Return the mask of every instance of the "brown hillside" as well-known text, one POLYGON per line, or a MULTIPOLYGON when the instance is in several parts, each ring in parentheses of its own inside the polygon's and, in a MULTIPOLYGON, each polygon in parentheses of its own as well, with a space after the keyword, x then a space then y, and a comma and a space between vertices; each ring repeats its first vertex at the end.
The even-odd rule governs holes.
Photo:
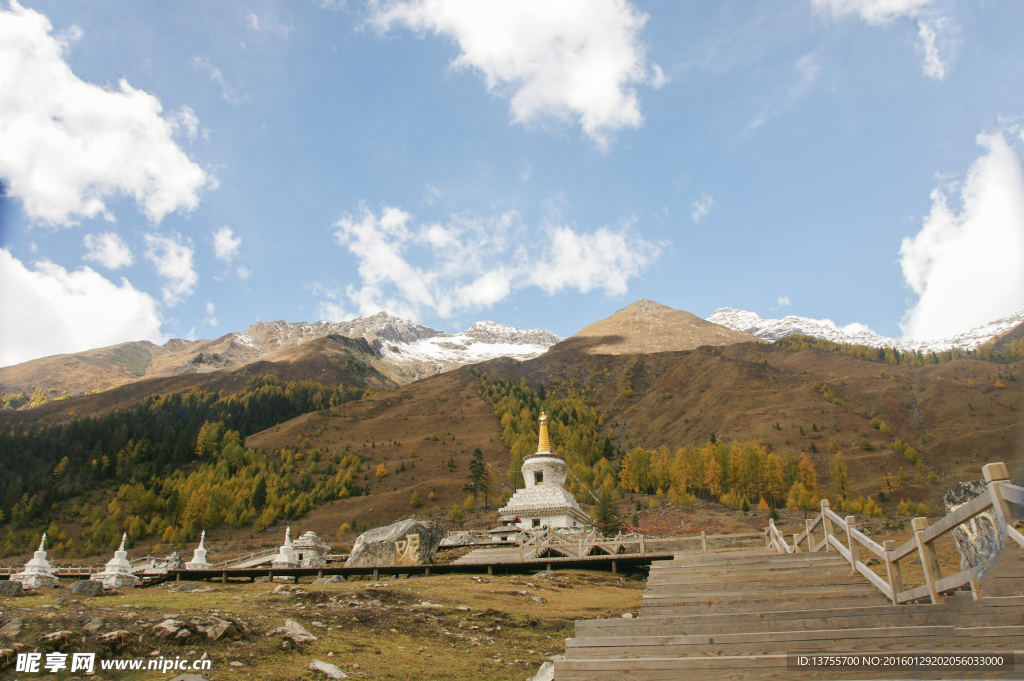
POLYGON ((153 396, 187 392, 194 389, 232 393, 241 389, 251 377, 264 374, 274 374, 282 381, 310 380, 332 386, 342 383, 349 387, 367 387, 374 391, 386 390, 397 385, 388 375, 389 367, 383 363, 365 340, 332 335, 316 339, 276 354, 273 361, 258 361, 243 366, 202 373, 192 373, 144 379, 101 392, 47 403, 26 411, 0 411, 0 422, 61 422, 75 415, 81 417, 105 414, 116 409, 131 408, 153 396))
POLYGON ((555 347, 562 349, 582 349, 591 354, 620 355, 689 350, 702 346, 717 346, 757 340, 754 336, 706 321, 688 312, 677 310, 649 300, 640 300, 624 308, 607 318, 589 325, 555 347))
POLYGON ((445 511, 454 503, 462 503, 468 495, 462 490, 467 481, 468 466, 473 450, 480 447, 486 461, 500 481, 496 495, 492 494, 491 501, 501 494, 500 485, 507 484, 509 454, 501 439, 501 428, 490 403, 478 395, 479 382, 467 369, 462 368, 404 387, 396 391, 336 407, 329 411, 310 413, 247 438, 246 445, 267 450, 296 447, 297 443, 309 438, 311 447, 317 447, 328 453, 349 450, 363 457, 366 480, 358 483, 371 485, 371 495, 334 501, 315 510, 302 521, 302 527, 333 535, 343 521, 364 526, 381 524, 419 512, 445 511), (423 504, 418 510, 409 506, 413 490, 418 492, 423 504), (387 467, 390 475, 378 481, 374 474, 382 463, 387 467), (454 471, 445 464, 450 460, 454 460, 454 471), (436 500, 427 499, 433 490, 436 500), (404 462, 405 471, 397 471, 404 462))

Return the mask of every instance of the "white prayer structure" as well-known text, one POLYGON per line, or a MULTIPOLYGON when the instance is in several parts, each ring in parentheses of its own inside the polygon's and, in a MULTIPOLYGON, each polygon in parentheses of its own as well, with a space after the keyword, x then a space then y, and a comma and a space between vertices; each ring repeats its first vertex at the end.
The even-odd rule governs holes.
POLYGON ((331 546, 321 539, 312 531, 308 531, 293 543, 292 548, 297 560, 301 567, 322 567, 327 565, 327 556, 330 552, 331 546))
POLYGON ((582 511, 572 494, 563 488, 569 468, 563 459, 553 454, 550 449, 546 415, 542 412, 540 419, 538 450, 536 454, 525 457, 521 470, 526 485, 524 489, 518 489, 505 507, 499 509, 499 520, 510 529, 517 527, 522 530, 538 530, 546 528, 571 529, 576 528, 581 529, 591 523, 589 516, 582 511))
POLYGON ((120 548, 114 553, 114 558, 107 562, 103 572, 92 575, 89 579, 101 582, 106 589, 111 589, 137 586, 139 579, 131 571, 131 565, 127 558, 127 553, 125 549, 126 533, 122 537, 120 548))
POLYGON ((59 581, 47 559, 47 554, 44 548, 47 534, 43 533, 39 547, 31 560, 26 563, 24 570, 9 577, 10 581, 20 581, 25 589, 38 589, 46 587, 56 587, 59 581))
POLYGON ((206 570, 211 569, 211 565, 207 562, 206 557, 207 551, 204 547, 205 535, 205 529, 201 534, 200 544, 194 551, 193 559, 185 563, 185 570, 206 570))
POLYGON ((274 558, 272 562, 272 567, 276 569, 281 568, 294 568, 299 567, 299 563, 296 557, 290 537, 290 525, 286 530, 285 542, 280 548, 279 552, 274 558))

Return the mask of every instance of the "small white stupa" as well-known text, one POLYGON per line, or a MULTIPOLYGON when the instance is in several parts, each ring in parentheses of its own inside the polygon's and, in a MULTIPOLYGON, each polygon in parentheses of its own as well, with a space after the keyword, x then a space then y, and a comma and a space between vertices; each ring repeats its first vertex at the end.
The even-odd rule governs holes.
POLYGON ((44 532, 38 549, 31 560, 27 562, 23 571, 10 576, 10 581, 20 581, 25 589, 38 589, 46 587, 56 587, 59 581, 47 559, 47 554, 44 548, 47 535, 44 532))
POLYGON ((499 519, 503 527, 517 527, 521 530, 539 530, 549 528, 581 530, 591 522, 589 516, 583 512, 571 493, 563 487, 569 469, 565 461, 551 452, 546 415, 541 412, 539 427, 539 442, 536 454, 525 457, 521 470, 525 483, 525 488, 516 490, 507 505, 499 510, 499 519))
POLYGON ((299 567, 299 563, 296 557, 290 537, 290 526, 288 526, 286 532, 285 543, 281 546, 278 554, 274 558, 272 562, 272 567, 276 569, 279 568, 294 568, 299 567))
POLYGON ((127 553, 125 549, 126 533, 122 537, 121 543, 113 558, 108 562, 102 572, 92 575, 89 579, 101 582, 106 589, 129 588, 137 586, 139 579, 131 571, 131 565, 127 558, 127 553))
POLYGON ((185 570, 206 570, 211 569, 211 565, 207 562, 206 557, 207 551, 204 546, 205 536, 205 529, 201 534, 200 544, 194 551, 193 559, 185 564, 185 570))

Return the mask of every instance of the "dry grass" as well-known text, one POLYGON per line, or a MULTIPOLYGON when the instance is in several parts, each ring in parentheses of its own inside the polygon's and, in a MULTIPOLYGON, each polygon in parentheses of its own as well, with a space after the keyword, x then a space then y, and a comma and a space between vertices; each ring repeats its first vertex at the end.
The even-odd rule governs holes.
POLYGON ((299 594, 273 594, 274 585, 265 583, 219 586, 206 593, 173 593, 161 588, 139 589, 97 599, 71 600, 62 589, 54 595, 33 596, 3 603, 0 622, 15 616, 26 620, 26 629, 17 641, 33 647, 39 635, 61 629, 76 631, 92 617, 102 617, 107 624, 100 632, 125 628, 144 637, 123 655, 147 656, 156 648, 165 656, 197 656, 208 650, 213 662, 214 679, 312 679, 308 665, 314 658, 334 663, 354 678, 393 679, 522 679, 532 675, 547 657, 564 652, 564 639, 574 633, 574 620, 608 617, 639 611, 644 582, 604 573, 565 570, 549 578, 530 576, 442 576, 374 582, 354 581, 333 585, 298 585, 299 594), (151 636, 152 626, 172 614, 187 618, 226 614, 244 621, 256 632, 250 639, 234 643, 189 641, 179 647, 151 636), (266 632, 283 624, 285 619, 295 620, 321 638, 299 649, 282 650, 280 636, 265 636, 266 632), (420 607, 425 600, 442 607, 420 607), (229 661, 242 662, 242 667, 230 667, 229 661))

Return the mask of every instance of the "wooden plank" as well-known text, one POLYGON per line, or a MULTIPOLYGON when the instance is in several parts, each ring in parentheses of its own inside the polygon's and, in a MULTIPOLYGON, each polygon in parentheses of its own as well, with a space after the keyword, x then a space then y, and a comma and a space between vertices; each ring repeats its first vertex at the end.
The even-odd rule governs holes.
POLYGON ((899 563, 891 560, 891 553, 895 546, 894 540, 886 540, 882 546, 886 551, 886 558, 885 560, 887 572, 888 583, 890 590, 890 594, 893 605, 898 605, 898 594, 903 590, 902 585, 902 576, 899 563))
MULTIPOLYGON (((832 643, 846 639, 867 640, 885 638, 952 636, 956 628, 951 625, 897 627, 888 626, 840 629, 827 628, 814 630, 742 633, 725 633, 710 637, 706 635, 686 635, 624 636, 596 639, 566 639, 566 648, 576 649, 615 648, 673 646, 700 646, 709 644, 727 646, 733 643, 784 642, 789 643, 824 641, 832 643)), ((993 635, 1010 635, 1014 632, 1024 631, 1024 627, 990 627, 982 629, 992 630, 993 635)))
POLYGON ((826 509, 824 513, 829 520, 837 525, 842 531, 846 531, 846 523, 845 519, 839 516, 834 512, 830 509, 826 509))
POLYGON ((930 596, 930 590, 927 584, 915 588, 901 592, 896 599, 901 603, 922 599, 930 596))
POLYGON ((885 560, 886 556, 884 549, 879 545, 861 532, 855 528, 851 528, 851 534, 859 543, 867 548, 882 560, 885 560))
POLYGON ((1017 542, 1020 546, 1024 547, 1024 535, 1009 524, 1006 528, 1007 532, 1007 537, 1017 542))
POLYGON ((925 579, 925 584, 928 588, 933 603, 941 603, 943 599, 935 584, 942 579, 941 568, 933 545, 925 539, 928 520, 920 517, 912 519, 912 525, 925 579))
POLYGON ((1024 488, 1007 483, 1000 484, 1000 496, 1006 501, 1020 506, 1024 506, 1024 488))
POLYGON ((837 549, 841 556, 848 562, 850 561, 850 553, 848 549, 834 536, 830 536, 829 541, 832 546, 837 549))
POLYGON ((889 560, 897 561, 917 550, 916 542, 914 538, 908 539, 908 541, 901 545, 893 551, 889 552, 889 560))
POLYGON ((858 562, 856 565, 857 570, 884 594, 887 598, 892 599, 892 591, 887 583, 862 563, 858 562))
POLYGON ((939 580, 936 583, 936 590, 941 593, 953 590, 970 583, 981 570, 984 566, 980 565, 973 568, 939 580))
POLYGON ((992 502, 988 494, 982 494, 968 502, 953 512, 938 520, 923 531, 922 541, 929 542, 958 526, 968 521, 992 507, 992 502))

